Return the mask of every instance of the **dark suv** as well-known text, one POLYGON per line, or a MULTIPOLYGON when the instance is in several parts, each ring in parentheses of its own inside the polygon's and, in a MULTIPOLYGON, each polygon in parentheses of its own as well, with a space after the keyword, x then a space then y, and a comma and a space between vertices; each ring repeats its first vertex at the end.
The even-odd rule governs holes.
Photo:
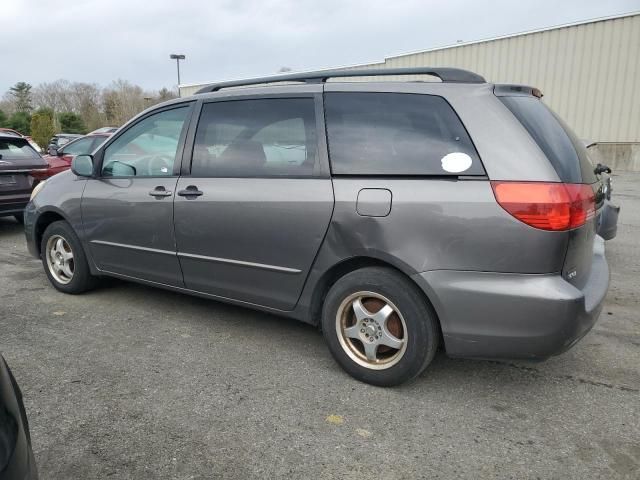
POLYGON ((30 144, 28 139, 0 131, 0 216, 14 216, 19 222, 23 222, 23 211, 29 200, 34 184, 33 173, 45 171, 47 165, 40 155, 30 144))
POLYGON ((89 156, 76 156, 71 170, 46 181, 27 208, 25 226, 30 252, 41 258, 50 281, 60 291, 77 294, 94 286, 99 276, 111 276, 276 313, 321 326, 333 357, 355 378, 378 385, 394 385, 417 376, 428 365, 441 343, 450 356, 540 359, 565 351, 590 330, 598 317, 610 279, 602 239, 596 237, 595 217, 603 199, 584 147, 567 126, 542 103, 538 89, 523 86, 490 84, 474 73, 452 68, 421 69, 333 71, 286 75, 210 85, 193 96, 160 104, 140 114, 89 156), (418 74, 437 76, 442 82, 326 82, 328 78, 418 74))

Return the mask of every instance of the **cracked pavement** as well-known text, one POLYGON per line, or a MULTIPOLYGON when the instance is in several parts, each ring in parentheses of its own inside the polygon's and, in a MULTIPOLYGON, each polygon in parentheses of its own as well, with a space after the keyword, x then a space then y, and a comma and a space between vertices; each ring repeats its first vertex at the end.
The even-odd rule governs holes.
POLYGON ((31 427, 35 454, 42 479, 116 478, 120 479, 301 478, 500 478, 527 479, 640 478, 640 174, 623 173, 614 177, 614 197, 622 206, 618 237, 606 245, 612 281, 602 316, 592 331, 569 352, 541 363, 453 360, 440 353, 419 380, 399 388, 383 389, 355 382, 333 362, 320 334, 314 328, 271 315, 118 281, 83 296, 66 296, 50 288, 39 262, 27 255, 21 228, 10 218, 0 218, 0 348, 23 390, 31 427))

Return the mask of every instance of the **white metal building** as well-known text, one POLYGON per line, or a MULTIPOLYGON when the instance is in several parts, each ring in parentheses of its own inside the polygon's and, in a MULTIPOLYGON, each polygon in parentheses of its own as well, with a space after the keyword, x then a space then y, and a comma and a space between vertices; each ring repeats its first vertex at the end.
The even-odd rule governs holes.
MULTIPOLYGON (((444 66, 465 68, 480 74, 490 82, 526 84, 537 87, 543 92, 545 102, 572 126, 580 137, 598 143, 598 148, 607 161, 619 168, 640 170, 640 11, 483 40, 459 43, 454 45, 392 56, 378 63, 352 66, 344 68, 444 66)), ((204 84, 180 86, 181 96, 191 95, 204 84)))

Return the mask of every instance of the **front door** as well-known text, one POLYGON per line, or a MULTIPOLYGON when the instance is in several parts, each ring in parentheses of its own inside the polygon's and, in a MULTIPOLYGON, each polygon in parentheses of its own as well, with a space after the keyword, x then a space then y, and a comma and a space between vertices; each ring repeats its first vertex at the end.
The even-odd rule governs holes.
POLYGON ((215 101, 203 104, 195 137, 190 174, 179 178, 175 203, 175 222, 177 250, 187 288, 224 297, 283 310, 291 310, 295 305, 329 224, 333 207, 333 189, 328 173, 326 150, 320 132, 321 114, 315 103, 321 100, 311 94, 301 98, 269 98, 215 101))
POLYGON ((93 257, 99 269, 103 271, 173 286, 182 286, 182 277, 176 251, 173 221, 173 201, 175 193, 186 128, 191 111, 191 104, 183 104, 148 115, 125 130, 96 154, 96 160, 101 166, 98 178, 88 180, 82 199, 82 215, 85 234, 93 257))

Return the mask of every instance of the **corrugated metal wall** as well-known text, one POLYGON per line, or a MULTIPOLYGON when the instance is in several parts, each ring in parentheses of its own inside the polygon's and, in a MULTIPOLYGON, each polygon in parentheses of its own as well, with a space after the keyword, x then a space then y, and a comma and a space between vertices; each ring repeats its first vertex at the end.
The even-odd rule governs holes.
MULTIPOLYGON (((640 14, 597 21, 485 41, 386 58, 384 62, 369 65, 377 67, 447 66, 465 68, 483 75, 489 82, 527 84, 540 88, 544 94, 544 101, 572 126, 581 138, 599 142, 640 142, 640 14)), ((182 97, 191 94, 200 87, 181 87, 182 97)))
POLYGON ((384 63, 371 65, 378 67, 450 66, 468 69, 483 75, 489 82, 527 84, 540 88, 544 94, 544 101, 572 126, 581 138, 601 142, 640 142, 640 14, 521 35, 387 58, 384 63))

